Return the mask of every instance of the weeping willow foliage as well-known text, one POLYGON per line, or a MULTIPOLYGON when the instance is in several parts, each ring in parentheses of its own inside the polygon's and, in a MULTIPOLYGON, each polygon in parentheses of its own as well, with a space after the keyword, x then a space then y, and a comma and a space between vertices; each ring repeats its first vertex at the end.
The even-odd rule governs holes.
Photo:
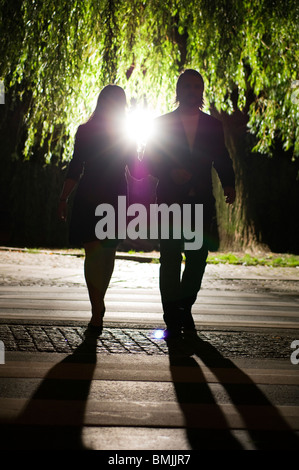
POLYGON ((202 73, 206 86, 206 104, 215 106, 217 110, 232 113, 237 109, 248 113, 248 129, 258 137, 255 150, 269 154, 277 138, 282 141, 285 150, 292 149, 294 157, 299 155, 298 117, 298 42, 299 5, 297 1, 251 0, 187 0, 54 0, 0 0, 1 19, 0 66, 0 80, 4 81, 6 93, 11 97, 11 103, 26 99, 27 106, 24 120, 27 136, 24 148, 25 158, 30 158, 34 144, 47 142, 46 158, 49 162, 55 145, 63 145, 63 159, 69 159, 72 146, 72 138, 77 127, 92 111, 98 93, 105 84, 113 82, 125 87, 129 101, 133 98, 147 103, 163 112, 173 108, 175 84, 180 71, 187 67, 195 68, 202 73))

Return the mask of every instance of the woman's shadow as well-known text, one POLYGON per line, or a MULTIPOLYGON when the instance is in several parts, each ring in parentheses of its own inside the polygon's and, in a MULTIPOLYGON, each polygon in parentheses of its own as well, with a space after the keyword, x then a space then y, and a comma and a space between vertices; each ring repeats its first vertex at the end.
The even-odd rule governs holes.
POLYGON ((7 429, 5 441, 7 450, 89 450, 84 444, 82 438, 86 406, 97 360, 97 338, 93 335, 86 334, 84 340, 75 351, 53 367, 47 374, 30 399, 24 410, 7 429))
POLYGON ((257 450, 299 450, 299 439, 276 408, 249 376, 236 366, 234 362, 226 358, 213 346, 208 342, 198 337, 194 342, 193 357, 175 355, 169 350, 170 369, 178 401, 185 417, 185 425, 190 447, 194 450, 232 450, 236 449, 245 450, 248 446, 248 436, 250 441, 249 448, 257 450), (216 400, 204 374, 204 369, 196 359, 197 357, 217 379, 218 383, 225 389, 225 395, 229 395, 229 404, 233 406, 235 413, 231 414, 228 421, 228 413, 224 413, 224 408, 216 400), (242 427, 247 433, 247 439, 241 431, 242 427), (240 427, 240 420, 244 423, 240 427))

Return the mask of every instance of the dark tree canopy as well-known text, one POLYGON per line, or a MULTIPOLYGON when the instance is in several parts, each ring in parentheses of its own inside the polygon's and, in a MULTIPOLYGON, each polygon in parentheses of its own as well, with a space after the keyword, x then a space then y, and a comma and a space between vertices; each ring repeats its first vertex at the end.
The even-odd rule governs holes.
POLYGON ((269 154, 277 139, 282 142, 284 150, 290 150, 293 156, 299 156, 298 115, 298 43, 299 1, 249 0, 220 0, 216 2, 205 0, 72 0, 65 1, 57 0, 0 0, 1 19, 0 68, 0 80, 4 81, 10 107, 22 99, 25 104, 24 123, 26 130, 24 157, 29 158, 34 144, 46 145, 45 152, 49 162, 52 152, 59 146, 63 147, 63 158, 69 158, 75 129, 90 113, 99 90, 109 82, 115 82, 124 87, 129 98, 143 99, 163 112, 173 107, 175 83, 179 72, 186 67, 196 68, 203 74, 206 87, 206 105, 229 114, 239 109, 248 115, 248 128, 257 138, 256 151, 269 154))

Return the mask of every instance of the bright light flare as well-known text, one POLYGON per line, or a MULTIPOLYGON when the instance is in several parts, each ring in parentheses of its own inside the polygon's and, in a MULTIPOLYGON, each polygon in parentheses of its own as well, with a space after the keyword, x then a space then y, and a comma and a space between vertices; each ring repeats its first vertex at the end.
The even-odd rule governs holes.
POLYGON ((136 142, 138 151, 140 153, 142 153, 148 140, 153 133, 153 124, 155 113, 147 109, 141 108, 135 108, 130 112, 129 112, 127 117, 126 124, 126 133, 130 139, 136 142))
POLYGON ((165 331, 161 329, 158 329, 153 332, 153 338, 157 340, 164 339, 165 331))

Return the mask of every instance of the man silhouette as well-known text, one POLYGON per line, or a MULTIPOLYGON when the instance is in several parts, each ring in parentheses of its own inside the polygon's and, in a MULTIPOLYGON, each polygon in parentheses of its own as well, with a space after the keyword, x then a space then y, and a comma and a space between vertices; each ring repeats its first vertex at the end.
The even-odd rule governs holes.
POLYGON ((228 205, 235 201, 235 177, 231 159, 225 146, 222 126, 219 121, 202 111, 203 101, 204 83, 201 75, 193 69, 186 69, 178 79, 176 89, 178 106, 176 110, 160 117, 155 120, 156 131, 146 147, 144 158, 144 162, 149 172, 158 179, 157 192, 157 203, 178 204, 183 208, 183 204, 190 204, 193 215, 197 204, 203 205, 203 239, 202 248, 184 250, 184 238, 176 239, 171 236, 167 239, 160 239, 160 289, 164 315, 163 317, 166 324, 165 337, 167 341, 183 340, 197 333, 191 311, 201 286, 209 250, 216 251, 219 245, 215 204, 212 186, 212 166, 217 171, 228 205), (181 277, 182 251, 185 255, 185 267, 181 277))

